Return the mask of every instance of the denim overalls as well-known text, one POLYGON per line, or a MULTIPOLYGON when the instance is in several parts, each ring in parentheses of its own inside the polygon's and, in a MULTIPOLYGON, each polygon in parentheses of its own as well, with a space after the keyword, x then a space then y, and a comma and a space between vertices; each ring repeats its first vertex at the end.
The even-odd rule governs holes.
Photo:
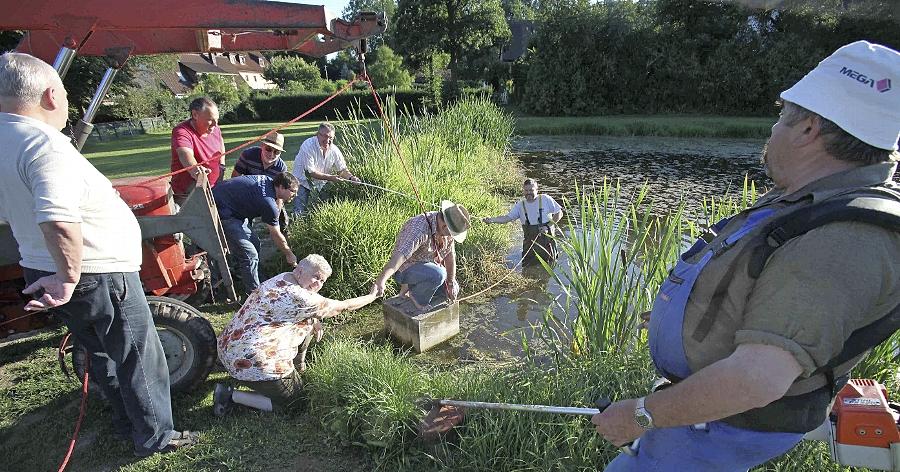
MULTIPOLYGON (((683 472, 719 471, 723 472, 744 471, 788 451, 802 439, 803 434, 760 432, 735 427, 720 421, 705 424, 649 430, 641 436, 635 456, 621 454, 606 467, 606 472, 633 471, 662 471, 683 472)), ((683 254, 658 292, 650 317, 648 342, 652 358, 658 372, 663 375, 685 378, 692 374, 684 351, 683 336, 684 311, 690 294, 699 275, 709 261, 747 235, 762 221, 770 217, 775 210, 766 208, 753 211, 741 227, 715 248, 708 250, 708 243, 702 238, 683 254), (685 262, 706 249, 701 259, 693 263, 685 262)), ((724 219, 712 227, 715 232, 723 229, 730 219, 724 219)))

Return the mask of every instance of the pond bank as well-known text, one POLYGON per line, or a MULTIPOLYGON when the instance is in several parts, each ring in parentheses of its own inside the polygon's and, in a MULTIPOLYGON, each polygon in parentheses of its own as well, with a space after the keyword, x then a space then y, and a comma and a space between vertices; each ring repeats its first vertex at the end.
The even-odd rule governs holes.
POLYGON ((519 116, 515 117, 515 133, 521 136, 540 135, 594 135, 617 136, 654 136, 720 138, 767 138, 776 119, 773 113, 773 117, 742 117, 695 115, 631 115, 576 117, 545 117, 519 116))

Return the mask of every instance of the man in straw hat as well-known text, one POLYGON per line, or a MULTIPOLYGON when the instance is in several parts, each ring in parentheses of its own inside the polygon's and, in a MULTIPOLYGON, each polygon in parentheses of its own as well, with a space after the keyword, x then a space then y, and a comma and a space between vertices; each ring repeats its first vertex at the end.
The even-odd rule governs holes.
POLYGON ((383 295, 387 281, 393 275, 400 287, 400 293, 392 303, 403 303, 408 299, 418 311, 429 311, 434 305, 447 300, 455 300, 459 292, 459 286, 456 279, 456 261, 455 242, 464 242, 470 225, 470 217, 465 207, 448 200, 441 201, 440 210, 414 216, 406 221, 398 234, 392 255, 375 282, 374 289, 378 296, 383 295))
MULTIPOLYGON (((809 432, 824 422, 830 403, 872 341, 861 342, 854 332, 875 327, 890 334, 896 327, 886 327, 900 309, 900 234, 878 225, 857 221, 839 221, 820 225, 785 241, 768 259, 754 266, 750 251, 770 243, 761 227, 791 212, 808 211, 821 202, 859 201, 858 195, 872 195, 888 209, 900 200, 900 188, 893 182, 900 134, 900 90, 891 87, 900 77, 900 54, 886 47, 860 41, 841 47, 781 96, 782 111, 763 152, 763 162, 776 187, 750 208, 715 226, 708 236, 683 255, 660 290, 649 317, 649 347, 656 369, 672 383, 642 398, 620 400, 592 418, 598 432, 615 445, 631 444, 633 455, 621 454, 606 467, 607 471, 690 470, 745 471, 791 450, 809 432)), ((795 215, 778 228, 800 219, 795 215)))
POLYGON ((284 150, 284 143, 285 139, 283 135, 277 132, 273 132, 266 135, 260 143, 260 146, 256 146, 245 149, 241 154, 236 162, 232 173, 232 177, 244 175, 266 175, 274 179, 279 174, 288 170, 286 164, 280 157, 284 150))

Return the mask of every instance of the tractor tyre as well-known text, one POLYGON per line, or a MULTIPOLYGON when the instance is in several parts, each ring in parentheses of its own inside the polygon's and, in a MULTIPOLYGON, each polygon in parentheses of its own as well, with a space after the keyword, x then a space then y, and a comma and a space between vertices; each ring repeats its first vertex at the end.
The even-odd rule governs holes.
MULTIPOLYGON (((215 333, 209 321, 201 316, 200 311, 188 304, 168 297, 146 296, 162 344, 168 366, 170 379, 170 389, 171 393, 191 391, 206 379, 213 368, 217 355, 215 333)), ((80 346, 76 339, 74 343, 72 360, 73 368, 79 379, 83 379, 85 368, 86 350, 80 346)), ((91 380, 89 388, 95 392, 100 392, 98 385, 91 380)))

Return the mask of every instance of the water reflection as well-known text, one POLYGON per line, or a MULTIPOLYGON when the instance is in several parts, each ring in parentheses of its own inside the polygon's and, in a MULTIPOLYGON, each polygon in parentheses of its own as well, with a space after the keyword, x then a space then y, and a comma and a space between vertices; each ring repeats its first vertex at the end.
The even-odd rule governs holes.
MULTIPOLYGON (((690 139, 631 137, 620 138, 600 137, 568 137, 522 137, 514 143, 513 149, 527 177, 538 179, 542 193, 548 193, 561 203, 575 200, 575 184, 601 186, 605 177, 611 181, 620 180, 624 195, 631 194, 646 182, 650 187, 654 202, 663 204, 684 198, 688 212, 698 213, 703 197, 740 192, 746 174, 760 186, 770 185, 762 171, 759 156, 764 140, 690 139)), ((487 303, 463 305, 461 313, 461 335, 441 350, 446 355, 462 359, 491 357, 497 359, 522 355, 521 336, 530 337, 532 333, 530 326, 540 321, 548 308, 560 320, 569 316, 559 307, 565 304, 564 295, 554 277, 538 268, 525 268, 524 275, 532 282, 523 290, 497 297, 487 303)), ((515 226, 511 250, 507 256, 507 264, 510 268, 521 259, 521 227, 515 226)), ((568 262, 563 254, 557 263, 556 271, 561 274, 568 270, 568 262)))

